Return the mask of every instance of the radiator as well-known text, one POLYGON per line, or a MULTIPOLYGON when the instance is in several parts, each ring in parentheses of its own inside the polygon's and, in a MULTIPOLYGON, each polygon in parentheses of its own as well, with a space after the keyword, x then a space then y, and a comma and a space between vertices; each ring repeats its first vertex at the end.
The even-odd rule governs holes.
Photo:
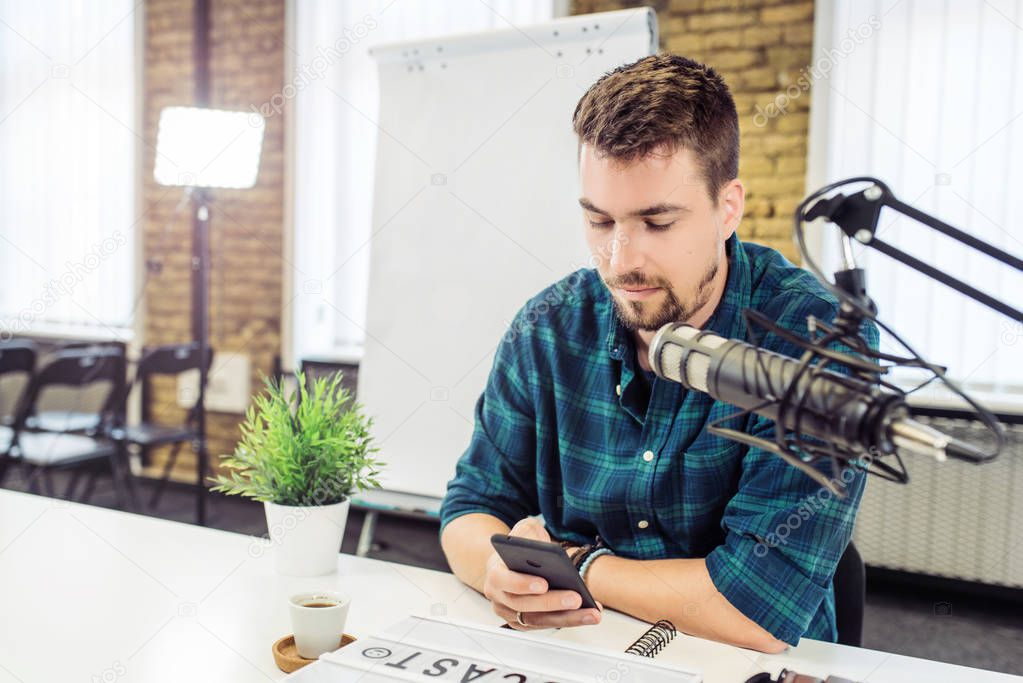
MULTIPOLYGON (((1008 444, 998 459, 989 464, 977 465, 955 461, 940 463, 920 457, 904 458, 911 481, 904 486, 869 476, 856 525, 855 542, 867 565, 916 573, 1010 587, 1023 587, 1023 427, 1008 427, 1008 444)), ((968 441, 990 443, 990 438, 982 426, 966 421, 942 419, 922 419, 943 432, 968 441)))

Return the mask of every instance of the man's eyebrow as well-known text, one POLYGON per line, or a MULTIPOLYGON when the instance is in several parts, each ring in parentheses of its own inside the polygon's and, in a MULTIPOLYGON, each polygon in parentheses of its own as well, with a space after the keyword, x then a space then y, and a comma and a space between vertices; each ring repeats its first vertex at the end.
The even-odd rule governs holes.
MULTIPOLYGON (((644 217, 673 212, 687 212, 690 210, 686 207, 667 203, 660 203, 631 213, 626 217, 644 217)), ((585 198, 581 198, 578 200, 581 207, 589 211, 603 215, 610 216, 610 213, 595 206, 592 202, 585 198)))

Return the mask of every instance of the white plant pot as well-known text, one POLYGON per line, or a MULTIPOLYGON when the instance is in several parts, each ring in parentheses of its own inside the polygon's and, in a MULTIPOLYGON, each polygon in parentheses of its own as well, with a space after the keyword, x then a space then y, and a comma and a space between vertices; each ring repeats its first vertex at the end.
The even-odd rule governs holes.
POLYGON ((339 554, 350 505, 350 499, 343 502, 321 506, 287 506, 268 502, 264 503, 270 540, 274 550, 277 573, 290 576, 319 576, 336 572, 339 554))

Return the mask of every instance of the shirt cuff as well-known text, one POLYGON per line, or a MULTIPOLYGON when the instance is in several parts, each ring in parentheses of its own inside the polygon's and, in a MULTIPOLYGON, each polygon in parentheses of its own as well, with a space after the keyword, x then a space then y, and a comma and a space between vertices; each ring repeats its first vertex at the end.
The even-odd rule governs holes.
POLYGON ((795 646, 808 628, 821 603, 827 597, 828 589, 815 583, 804 574, 777 548, 772 548, 749 537, 731 532, 725 544, 714 549, 706 558, 707 569, 715 586, 736 609, 780 640, 795 646))
POLYGON ((442 506, 441 519, 439 533, 442 534, 445 527, 452 521, 457 518, 467 514, 478 513, 490 515, 502 521, 510 528, 520 520, 511 518, 506 513, 493 508, 489 508, 475 504, 454 504, 449 506, 442 506))

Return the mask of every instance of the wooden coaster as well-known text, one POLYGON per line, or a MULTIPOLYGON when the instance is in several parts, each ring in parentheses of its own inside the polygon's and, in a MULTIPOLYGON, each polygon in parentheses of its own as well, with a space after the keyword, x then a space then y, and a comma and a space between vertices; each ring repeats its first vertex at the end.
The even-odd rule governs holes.
MULTIPOLYGON (((307 659, 299 656, 293 635, 290 634, 276 641, 273 645, 273 654, 275 662, 279 669, 286 673, 291 673, 317 660, 307 659)), ((356 640, 354 636, 343 634, 338 647, 343 647, 356 640)))

